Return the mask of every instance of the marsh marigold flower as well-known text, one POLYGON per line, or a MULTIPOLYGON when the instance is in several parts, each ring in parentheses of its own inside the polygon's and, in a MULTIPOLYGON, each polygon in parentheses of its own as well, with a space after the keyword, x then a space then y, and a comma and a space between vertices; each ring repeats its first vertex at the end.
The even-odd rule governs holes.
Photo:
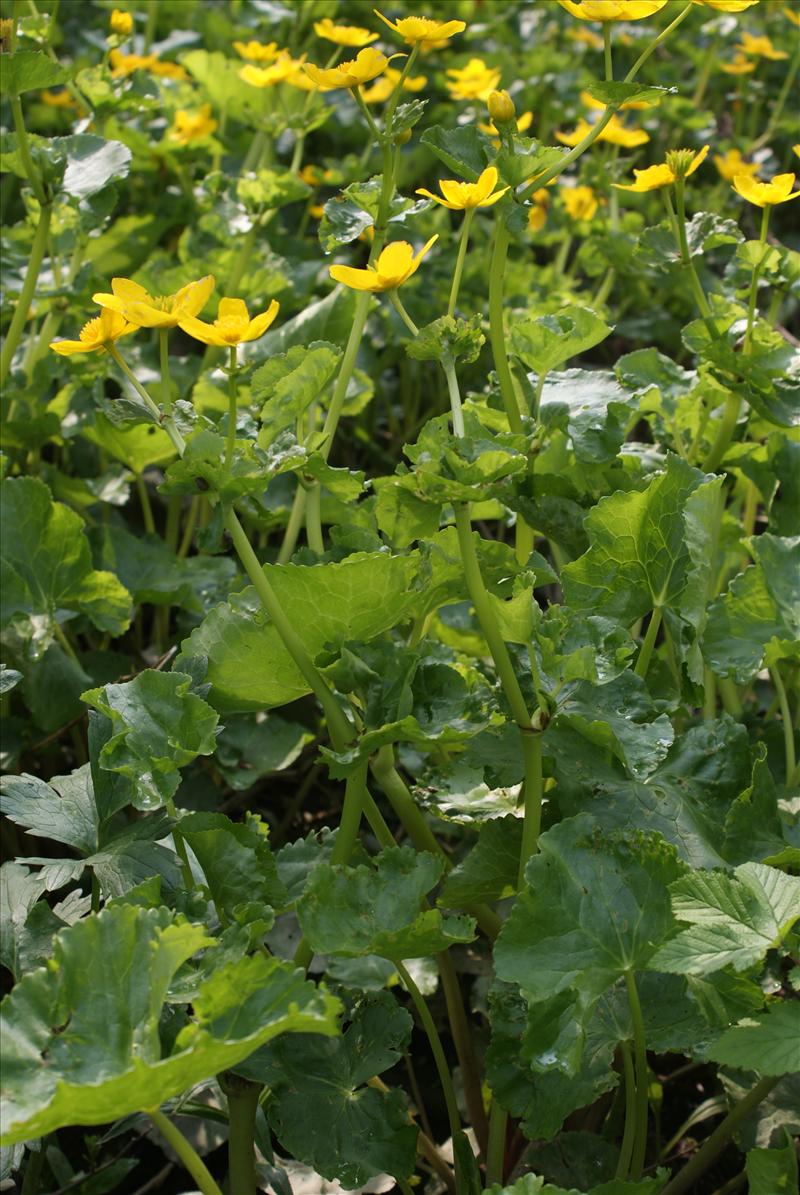
POLYGON ((333 68, 325 69, 309 63, 304 65, 304 70, 310 79, 322 90, 326 91, 330 90, 357 87, 383 74, 389 62, 389 58, 370 47, 361 50, 354 60, 346 61, 333 68))
POLYGON ((635 182, 631 184, 612 184, 615 188, 633 192, 645 192, 671 185, 680 177, 687 177, 696 171, 706 158, 710 146, 706 145, 694 154, 692 150, 670 151, 665 162, 642 170, 634 170, 635 182), (675 155, 685 155, 683 160, 675 155))
POLYGON ((741 75, 751 73, 755 70, 755 62, 742 53, 737 53, 731 62, 721 64, 721 70, 726 73, 732 75, 741 75))
POLYGON ((443 198, 435 195, 425 188, 417 188, 416 193, 430 199, 451 210, 465 210, 492 206, 503 197, 510 188, 506 186, 495 192, 495 188, 498 180, 498 170, 492 166, 484 170, 474 184, 451 179, 441 180, 439 185, 443 198))
MULTIPOLYGON (((527 111, 520 114, 516 122, 516 129, 518 133, 525 133, 532 125, 534 117, 533 112, 527 111)), ((479 122, 478 127, 480 131, 495 138, 499 136, 499 131, 493 122, 479 122)), ((499 146, 499 141, 495 144, 499 146)))
POLYGON ((642 19, 653 15, 666 5, 667 0, 559 0, 560 5, 572 15, 582 20, 595 20, 602 21, 642 19))
MULTIPOLYGON (((645 144, 650 140, 649 136, 644 130, 627 128, 615 114, 597 137, 597 141, 604 141, 627 148, 632 148, 645 144)), ((592 125, 582 117, 572 133, 565 134, 557 132, 556 137, 562 144, 572 147, 577 146, 592 130, 592 125)))
POLYGON ((739 13, 759 2, 756 0, 692 0, 696 4, 701 4, 719 11, 727 13, 739 13))
POLYGON ((759 164, 745 161, 738 149, 734 148, 721 155, 713 155, 713 161, 722 178, 727 181, 732 181, 735 175, 756 175, 759 169, 759 164))
POLYGON ((550 193, 546 187, 543 187, 534 192, 531 198, 532 202, 529 212, 528 219, 528 227, 530 231, 539 232, 546 222, 548 207, 550 199, 550 193))
POLYGON ((220 298, 217 318, 210 324, 190 315, 180 320, 181 329, 204 344, 221 347, 233 347, 239 344, 257 339, 266 332, 278 314, 279 304, 276 300, 272 300, 267 310, 251 319, 245 302, 239 298, 220 298))
POLYGON ((117 9, 113 9, 110 16, 109 25, 112 33, 123 37, 128 37, 131 33, 133 29, 133 18, 131 13, 117 9))
POLYGON ((240 69, 239 76, 242 80, 253 86, 260 88, 272 87, 284 82, 290 82, 297 75, 304 60, 304 56, 298 60, 293 59, 289 51, 281 51, 274 61, 262 68, 249 63, 240 69))
POLYGON ((48 347, 63 356, 106 350, 107 346, 115 341, 120 337, 136 330, 138 326, 128 322, 122 314, 113 310, 103 309, 99 316, 87 322, 80 331, 78 340, 62 340, 51 342, 48 347))
MULTIPOLYGON (((402 77, 402 72, 387 66, 385 73, 376 79, 372 86, 363 90, 361 94, 363 100, 367 103, 381 103, 388 99, 394 91, 396 86, 402 77)), ((421 75, 419 76, 407 76, 403 81, 403 90, 413 93, 421 91, 426 85, 428 81, 427 76, 421 75)))
POLYGON ((732 185, 735 191, 744 199, 762 208, 766 206, 773 206, 793 199, 800 195, 800 190, 791 192, 796 178, 794 172, 774 176, 768 183, 753 178, 750 174, 739 174, 734 176, 732 185))
POLYGON ((490 93, 495 91, 500 80, 501 72, 499 68, 488 67, 482 59, 472 57, 464 68, 453 68, 446 71, 448 78, 447 85, 451 98, 457 100, 487 100, 490 93))
POLYGON ((276 42, 272 42, 265 45, 255 40, 246 43, 238 40, 233 42, 233 47, 241 57, 251 62, 270 62, 278 56, 279 50, 276 42))
POLYGON ((397 288, 415 273, 424 257, 438 238, 438 234, 431 237, 415 256, 411 245, 404 241, 394 242, 386 246, 380 254, 374 266, 367 266, 364 270, 341 265, 331 265, 329 274, 334 280, 354 289, 362 291, 383 292, 397 288))
POLYGON ((314 23, 314 30, 317 36, 340 46, 362 48, 377 40, 379 34, 362 27, 336 24, 330 18, 326 17, 314 23))
POLYGON ((440 21, 425 17, 411 16, 392 21, 374 8, 375 14, 390 28, 400 36, 406 44, 423 46, 433 44, 440 46, 455 35, 465 31, 466 23, 459 20, 440 21))
POLYGON ((754 36, 743 30, 740 41, 735 48, 750 57, 761 57, 771 60, 782 60, 788 58, 788 52, 777 50, 768 36, 754 36))
POLYGON ((177 109, 174 120, 168 135, 169 139, 185 146, 196 140, 212 135, 219 123, 211 116, 211 105, 207 103, 196 110, 177 109))
POLYGON ((582 185, 562 189, 561 193, 565 208, 570 218, 575 221, 591 220, 597 212, 599 204, 593 189, 589 186, 582 185))
POLYGON ((171 328, 179 325, 182 319, 198 315, 214 288, 215 282, 213 276, 209 275, 188 284, 172 295, 154 298, 139 284, 129 279, 117 278, 112 279, 112 294, 98 293, 93 296, 93 301, 99 303, 102 307, 122 314, 130 323, 140 327, 171 328))

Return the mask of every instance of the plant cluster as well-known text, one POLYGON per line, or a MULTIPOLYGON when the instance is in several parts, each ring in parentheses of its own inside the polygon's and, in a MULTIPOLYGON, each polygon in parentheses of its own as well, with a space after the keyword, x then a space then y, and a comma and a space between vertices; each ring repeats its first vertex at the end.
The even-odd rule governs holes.
POLYGON ((408 0, 382 12, 358 0, 130 0, 120 6, 12 0, 3 16, 4 280, 1 635, 3 1079, 1 1179, 17 1176, 24 1194, 197 1189, 208 1195, 335 1190, 507 1195, 797 1194, 796 1132, 800 1131, 800 771, 796 751, 800 701, 800 267, 791 100, 800 60, 800 6, 792 0, 408 0))

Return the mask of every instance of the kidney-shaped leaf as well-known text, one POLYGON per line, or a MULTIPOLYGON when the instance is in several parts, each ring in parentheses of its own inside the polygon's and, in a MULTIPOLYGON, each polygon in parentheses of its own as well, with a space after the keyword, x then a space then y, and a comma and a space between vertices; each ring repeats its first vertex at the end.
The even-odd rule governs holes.
POLYGON ((180 1031, 169 1053, 162 1053, 158 1024, 172 977, 181 965, 200 949, 214 945, 203 928, 175 918, 167 909, 146 909, 131 905, 114 905, 58 934, 50 965, 27 974, 4 1000, 0 1016, 4 1046, 3 1145, 8 1145, 43 1135, 65 1125, 100 1124, 156 1106, 223 1069, 234 1066, 281 1032, 335 1033, 338 1002, 306 980, 302 972, 283 962, 256 954, 214 970, 193 999, 194 1019, 180 1031))

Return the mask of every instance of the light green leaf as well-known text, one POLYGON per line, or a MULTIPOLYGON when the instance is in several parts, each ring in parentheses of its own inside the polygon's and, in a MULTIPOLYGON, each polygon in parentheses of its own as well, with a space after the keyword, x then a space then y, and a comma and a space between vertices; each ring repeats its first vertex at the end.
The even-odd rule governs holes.
MULTIPOLYGON (((340 562, 317 565, 265 565, 265 572, 281 604, 297 628, 302 628, 306 649, 313 658, 326 646, 337 647, 349 640, 369 640, 414 614, 420 597, 411 590, 417 567, 415 560, 375 553, 357 553, 340 562)), ((272 625, 267 620, 251 587, 215 609, 182 645, 181 660, 203 655, 208 658, 207 680, 212 684, 211 699, 220 710, 263 709, 283 704, 304 695, 310 690, 272 625)))
POLYGON ((547 373, 603 341, 613 330, 592 309, 571 304, 555 313, 515 323, 511 326, 511 349, 527 366, 538 374, 547 373))
POLYGON ((786 1133, 786 1145, 782 1148, 748 1150, 746 1166, 749 1195, 798 1195, 798 1159, 795 1144, 786 1133))
POLYGON ((14 622, 30 637, 45 644, 52 634, 58 610, 69 610, 84 614, 101 630, 113 635, 122 634, 130 624, 131 597, 112 574, 92 569, 90 549, 81 518, 64 505, 53 501, 46 486, 34 477, 6 479, 1 485, 2 505, 0 529, 0 625, 5 627, 14 622))
POLYGON ((11 54, 3 53, 3 69, 1 73, 0 91, 5 95, 16 96, 28 91, 49 88, 62 83, 68 78, 68 72, 44 52, 31 50, 18 50, 11 54))
POLYGON ((715 1061, 740 1070, 755 1071, 763 1075, 780 1076, 800 1072, 800 1002, 786 1001, 769 1005, 765 1012, 757 1016, 747 1018, 726 1030, 708 1051, 709 1057, 715 1061))
POLYGON ((322 863, 312 873, 297 906, 297 914, 304 934, 315 952, 357 956, 373 954, 392 960, 419 957, 447 949, 453 943, 470 941, 475 936, 472 918, 443 915, 437 908, 420 911, 426 895, 438 881, 444 864, 435 856, 406 847, 385 848, 375 860, 375 866, 346 867, 322 863))
POLYGON ((493 147, 489 138, 479 131, 475 125, 467 124, 462 126, 447 128, 440 126, 433 126, 425 130, 420 139, 421 143, 431 150, 447 168, 468 181, 474 181, 494 157, 493 147))
POLYGON ((339 348, 326 342, 313 342, 307 346, 295 345, 285 353, 272 357, 252 375, 252 395, 254 402, 263 403, 261 414, 262 429, 258 439, 261 447, 267 447, 281 430, 294 426, 297 419, 320 394, 332 379, 342 354, 339 348))
POLYGON ((316 1172, 350 1190, 360 1187, 381 1172, 407 1178, 413 1171, 417 1128, 410 1123, 406 1101, 397 1089, 384 1094, 366 1083, 398 1062, 410 1038, 412 1019, 388 992, 369 994, 357 1004, 351 1023, 341 1037, 325 1040, 316 1035, 301 1035, 279 1041, 262 1050, 239 1069, 271 1090, 267 1116, 283 1149, 312 1166, 316 1172))
POLYGON ((203 927, 192 925, 168 911, 118 904, 75 924, 57 936, 50 966, 27 974, 4 1000, 1 1013, 4 1051, 3 1145, 42 1136, 63 1126, 101 1124, 156 1106, 221 1071, 235 1066, 260 1046, 282 1032, 335 1033, 338 1002, 306 980, 301 970, 259 954, 219 968, 204 982, 192 1002, 194 1019, 182 1029, 168 1050, 163 1048, 158 1027, 171 979, 181 965, 199 950, 215 945, 203 927))
POLYGON ((114 179, 127 177, 132 159, 132 150, 118 141, 108 140, 89 134, 76 134, 71 136, 57 139, 57 143, 66 149, 66 168, 62 183, 62 190, 77 200, 84 200, 98 193, 114 179))
POLYGON ((690 923, 690 927, 662 947, 651 961, 652 969, 699 975, 713 972, 731 964, 736 971, 742 971, 759 962, 770 949, 778 946, 800 916, 800 879, 763 864, 748 862, 736 868, 732 875, 721 872, 695 872, 678 880, 672 887, 673 912, 678 920, 690 923))
POLYGON ((626 425, 639 406, 638 401, 624 391, 610 371, 570 369, 549 375, 542 390, 540 411, 542 423, 547 426, 564 428, 571 441, 575 455, 579 461, 604 463, 613 460, 617 455, 625 437, 626 425))
POLYGON ((166 432, 150 423, 116 425, 99 412, 94 415, 94 422, 81 428, 81 435, 106 451, 110 456, 126 465, 134 474, 141 475, 147 467, 154 465, 162 466, 175 458, 176 452, 166 432))
POLYGON ((666 470, 652 479, 643 491, 630 493, 619 492, 603 498, 588 514, 585 525, 592 545, 586 553, 561 571, 566 600, 571 606, 618 619, 628 625, 657 606, 695 616, 699 593, 705 594, 704 582, 713 562, 695 558, 687 541, 687 503, 696 490, 705 483, 718 489, 721 480, 708 478, 676 456, 668 456, 666 470))
POLYGON ((264 829, 255 818, 243 823, 235 823, 221 813, 194 813, 182 818, 180 824, 181 833, 200 864, 212 899, 223 924, 231 921, 246 924, 257 917, 267 921, 266 929, 271 927, 271 910, 285 905, 287 893, 278 876, 275 862, 264 829))
POLYGON ((675 89, 638 83, 619 81, 593 81, 587 86, 588 93, 605 105, 617 106, 631 100, 639 100, 654 104, 666 95, 671 94, 675 89))
POLYGON ((725 593, 710 606, 702 651, 708 664, 719 676, 733 678, 738 684, 746 684, 763 665, 794 654, 800 635, 800 596, 796 580, 800 572, 800 537, 782 538, 766 533, 747 541, 756 562, 734 577, 725 593))
POLYGON ((668 885, 685 870, 674 849, 658 835, 613 832, 602 834, 590 816, 584 814, 562 821, 540 837, 540 853, 532 858, 526 867, 526 883, 502 929, 495 948, 495 965, 498 978, 519 984, 531 1002, 545 1000, 569 987, 578 987, 586 1000, 599 996, 627 970, 645 969, 659 945, 673 935, 677 927, 671 910, 668 885))
POLYGON ((218 714, 200 697, 191 691, 192 677, 180 672, 168 673, 149 669, 143 671, 130 682, 109 685, 85 692, 82 699, 111 720, 114 732, 102 748, 99 758, 101 768, 129 777, 135 784, 133 801, 139 809, 155 810, 175 794, 180 781, 179 770, 199 755, 213 754, 218 714))

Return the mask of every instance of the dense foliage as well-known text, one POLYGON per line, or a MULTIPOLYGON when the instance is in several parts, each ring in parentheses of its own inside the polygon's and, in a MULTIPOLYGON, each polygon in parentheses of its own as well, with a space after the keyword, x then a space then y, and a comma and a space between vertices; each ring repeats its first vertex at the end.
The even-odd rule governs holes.
POLYGON ((789 0, 408 0, 380 13, 361 0, 155 0, 15 2, 4 5, 2 75, 3 262, 2 645, 2 1175, 25 1193, 200 1190, 207 1195, 357 1190, 507 1195, 797 1194, 796 1132, 800 1131, 800 771, 795 753, 800 705, 800 263, 792 97, 800 61, 800 3, 789 0))

